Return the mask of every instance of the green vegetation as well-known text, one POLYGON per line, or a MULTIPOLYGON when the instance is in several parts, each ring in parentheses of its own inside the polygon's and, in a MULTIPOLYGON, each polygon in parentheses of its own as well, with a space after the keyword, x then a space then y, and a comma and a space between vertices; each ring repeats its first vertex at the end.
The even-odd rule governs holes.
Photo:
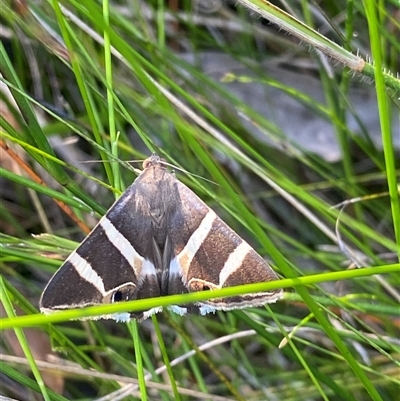
MULTIPOLYGON (((64 1, 32 2, 0 0, 3 27, 0 48, 0 80, 11 92, 1 91, 0 293, 4 311, 0 322, 2 353, 0 394, 19 399, 72 400, 342 400, 394 400, 399 396, 400 296, 399 118, 400 12, 397 1, 284 2, 291 17, 262 0, 217 3, 214 11, 195 10, 195 2, 181 2, 183 8, 173 11, 160 1, 126 2, 64 1), (38 301, 48 279, 120 193, 133 181, 142 164, 128 161, 144 160, 154 150, 176 168, 177 177, 192 189, 267 260, 282 277, 285 299, 269 306, 206 316, 181 316, 165 311, 141 323, 118 324, 112 321, 76 321, 72 319, 125 310, 122 303, 46 316, 38 314, 38 301), (345 207, 331 207, 345 201, 345 207)), ((209 296, 205 293, 139 301, 140 308, 189 302, 209 296)), ((268 291, 280 284, 260 283, 257 288, 268 291)), ((256 289, 242 287, 227 290, 237 293, 256 289)))

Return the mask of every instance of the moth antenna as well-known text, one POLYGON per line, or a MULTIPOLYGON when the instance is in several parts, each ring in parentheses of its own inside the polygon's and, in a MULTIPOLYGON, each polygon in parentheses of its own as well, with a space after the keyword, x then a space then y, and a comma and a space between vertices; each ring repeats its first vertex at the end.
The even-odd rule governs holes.
POLYGON ((169 163, 163 160, 159 162, 161 163, 174 169, 174 170, 178 170, 188 175, 198 178, 215 185, 218 186, 220 185, 213 181, 201 176, 194 173, 192 173, 184 169, 169 163))
POLYGON ((117 162, 123 165, 129 169, 137 174, 140 174, 141 170, 136 168, 131 165, 131 163, 139 163, 143 162, 144 159, 140 160, 131 160, 125 161, 118 159, 114 159, 116 160, 92 160, 80 161, 79 163, 85 164, 94 163, 108 163, 117 162))

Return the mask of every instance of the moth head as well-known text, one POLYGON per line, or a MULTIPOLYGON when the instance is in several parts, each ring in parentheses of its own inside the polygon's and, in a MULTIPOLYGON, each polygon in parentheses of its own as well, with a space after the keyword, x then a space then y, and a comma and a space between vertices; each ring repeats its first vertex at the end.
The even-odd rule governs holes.
POLYGON ((135 284, 131 283, 125 283, 113 289, 106 294, 103 299, 103 303, 107 303, 124 302, 136 299, 137 297, 137 289, 135 284))
POLYGON ((165 160, 161 158, 155 153, 153 153, 150 157, 143 161, 143 168, 144 170, 152 166, 159 165, 160 165, 164 166, 165 160))

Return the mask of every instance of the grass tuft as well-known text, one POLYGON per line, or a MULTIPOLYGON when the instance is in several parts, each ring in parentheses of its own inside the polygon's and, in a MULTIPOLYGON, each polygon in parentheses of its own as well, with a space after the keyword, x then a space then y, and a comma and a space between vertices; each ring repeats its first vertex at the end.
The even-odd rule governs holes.
POLYGON ((0 244, 2 317, 0 321, 2 355, 3 395, 17 399, 74 400, 294 400, 390 400, 398 398, 400 299, 399 105, 396 92, 400 87, 398 68, 400 57, 398 11, 395 2, 287 2, 285 11, 264 1, 221 2, 214 10, 195 9, 194 2, 183 2, 181 9, 159 1, 131 3, 63 1, 2 3, 3 27, 0 48, 1 91, 0 140, 1 217, 0 244), (279 281, 219 291, 220 296, 285 287, 284 299, 274 305, 206 316, 178 316, 166 311, 140 323, 117 324, 111 321, 74 321, 109 313, 189 302, 211 297, 207 292, 101 306, 46 316, 38 314, 38 302, 46 282, 122 191, 135 179, 140 164, 125 161, 146 159, 153 150, 177 168, 176 176, 194 191, 261 254, 283 278, 279 281))

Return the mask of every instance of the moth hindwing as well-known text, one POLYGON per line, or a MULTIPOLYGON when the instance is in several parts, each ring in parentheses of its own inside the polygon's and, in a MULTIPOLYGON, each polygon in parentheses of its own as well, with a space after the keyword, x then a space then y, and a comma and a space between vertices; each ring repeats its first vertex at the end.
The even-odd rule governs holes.
MULTIPOLYGON (((154 154, 143 163, 144 169, 134 182, 110 208, 91 232, 52 277, 41 296, 40 308, 43 313, 72 308, 206 290, 212 290, 232 286, 277 280, 277 275, 263 258, 246 242, 223 222, 203 201, 166 169, 158 155, 154 154)), ((205 301, 190 305, 172 306, 172 310, 182 315, 188 312, 204 314, 218 310, 229 310, 262 305, 276 301, 283 295, 281 290, 269 291, 205 301)), ((162 309, 158 308, 147 311, 100 316, 98 318, 111 318, 124 321, 134 318, 141 320, 162 309)))

